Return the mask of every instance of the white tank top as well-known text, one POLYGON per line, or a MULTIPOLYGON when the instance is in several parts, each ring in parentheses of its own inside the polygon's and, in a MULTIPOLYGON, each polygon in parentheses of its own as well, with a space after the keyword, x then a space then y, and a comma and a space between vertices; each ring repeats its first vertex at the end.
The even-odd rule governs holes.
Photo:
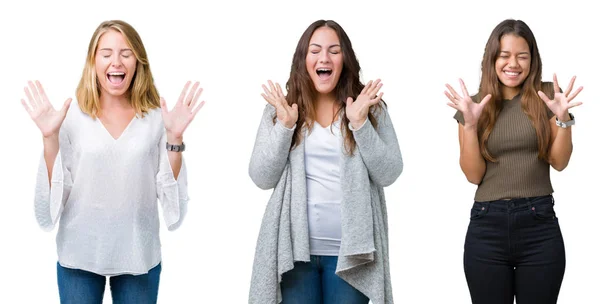
POLYGON ((312 132, 305 137, 305 164, 307 191, 309 240, 310 241, 310 255, 338 256, 341 240, 341 211, 340 206, 342 199, 342 193, 340 175, 340 168, 342 157, 342 142, 339 118, 332 126, 324 127, 315 122, 312 132))

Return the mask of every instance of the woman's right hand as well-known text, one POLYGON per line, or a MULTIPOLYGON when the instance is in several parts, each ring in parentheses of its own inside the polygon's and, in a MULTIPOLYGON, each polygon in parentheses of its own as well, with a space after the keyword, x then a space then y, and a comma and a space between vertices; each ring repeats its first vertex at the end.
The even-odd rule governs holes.
POLYGON ((59 111, 55 110, 51 103, 50 103, 42 86, 39 81, 34 82, 28 81, 28 87, 23 88, 29 102, 28 104, 24 99, 20 99, 22 104, 45 138, 57 135, 64 120, 72 99, 68 98, 64 103, 63 107, 59 111))
POLYGON ((286 128, 290 129, 296 124, 298 117, 298 108, 297 104, 288 105, 285 95, 284 95, 281 87, 277 82, 274 86, 272 82, 269 79, 268 83, 270 88, 267 88, 264 84, 262 87, 265 93, 261 93, 262 97, 270 104, 275 107, 277 116, 277 118, 286 128))
POLYGON ((446 83, 446 86, 450 92, 446 91, 444 92, 447 97, 450 101, 448 104, 451 107, 459 111, 463 114, 465 128, 470 127, 476 127, 484 107, 491 98, 491 94, 486 95, 481 101, 480 103, 475 103, 471 98, 462 79, 459 79, 462 91, 464 96, 462 96, 455 91, 452 86, 446 83))

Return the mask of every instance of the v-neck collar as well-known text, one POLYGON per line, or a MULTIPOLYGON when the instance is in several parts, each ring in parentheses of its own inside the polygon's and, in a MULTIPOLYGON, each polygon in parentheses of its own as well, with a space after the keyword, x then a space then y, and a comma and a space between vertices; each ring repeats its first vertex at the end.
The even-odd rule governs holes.
POLYGON ((96 119, 100 125, 101 127, 109 137, 110 138, 115 142, 122 138, 126 133, 127 131, 136 119, 137 118, 137 114, 136 113, 128 124, 121 132, 118 137, 115 138, 108 130, 104 124, 99 117, 96 119))

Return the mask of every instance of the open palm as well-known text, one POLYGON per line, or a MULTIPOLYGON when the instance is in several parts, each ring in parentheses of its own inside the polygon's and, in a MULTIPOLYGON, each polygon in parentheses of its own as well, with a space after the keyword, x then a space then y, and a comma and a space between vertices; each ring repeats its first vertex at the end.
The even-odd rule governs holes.
POLYGON ((49 137, 58 134, 61 126, 71 102, 71 98, 67 99, 61 109, 57 111, 49 101, 43 88, 39 81, 33 82, 29 81, 28 84, 24 89, 28 102, 21 98, 21 103, 30 116, 42 133, 44 137, 49 137))
POLYGON ((487 103, 492 98, 491 94, 486 95, 481 101, 480 103, 475 103, 470 96, 462 79, 459 79, 463 95, 463 97, 455 91, 452 86, 446 83, 446 86, 450 92, 446 91, 444 92, 447 97, 450 101, 448 104, 451 107, 461 112, 463 115, 465 126, 476 126, 480 116, 484 108, 487 103))
POLYGON ((197 113, 204 105, 206 101, 202 101, 198 105, 197 102, 203 90, 203 89, 199 87, 199 82, 196 82, 189 92, 187 91, 192 83, 188 81, 184 87, 177 102, 169 112, 164 98, 161 98, 161 105, 163 122, 167 132, 177 138, 182 137, 184 132, 197 113))
POLYGON ((289 129, 293 127, 296 123, 298 118, 298 108, 297 104, 289 105, 283 92, 281 87, 278 82, 274 84, 271 80, 268 81, 269 87, 268 89, 264 84, 262 87, 265 93, 261 94, 264 99, 276 109, 277 118, 285 127, 289 129))
POLYGON ((582 91, 583 87, 580 87, 575 91, 571 94, 574 84, 576 77, 572 77, 568 87, 564 93, 560 93, 560 87, 559 87, 556 74, 553 75, 554 91, 554 99, 550 100, 542 91, 538 91, 538 94, 548 107, 557 117, 562 118, 567 117, 568 110, 573 107, 578 106, 582 104, 582 102, 570 102, 582 91))

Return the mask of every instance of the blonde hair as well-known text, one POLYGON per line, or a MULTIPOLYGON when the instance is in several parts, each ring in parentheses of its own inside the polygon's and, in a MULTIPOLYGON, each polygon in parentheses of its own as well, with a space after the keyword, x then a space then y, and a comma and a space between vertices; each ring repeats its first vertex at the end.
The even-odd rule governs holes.
POLYGON ((129 88, 127 92, 131 106, 133 107, 137 115, 143 115, 152 109, 160 107, 159 95, 154 83, 147 56, 146 50, 138 33, 132 26, 125 22, 120 20, 103 21, 96 29, 89 43, 88 52, 82 76, 76 91, 79 106, 83 112, 95 119, 100 113, 100 89, 96 73, 95 64, 95 60, 99 39, 105 33, 111 30, 121 33, 130 47, 137 61, 136 70, 129 88))

